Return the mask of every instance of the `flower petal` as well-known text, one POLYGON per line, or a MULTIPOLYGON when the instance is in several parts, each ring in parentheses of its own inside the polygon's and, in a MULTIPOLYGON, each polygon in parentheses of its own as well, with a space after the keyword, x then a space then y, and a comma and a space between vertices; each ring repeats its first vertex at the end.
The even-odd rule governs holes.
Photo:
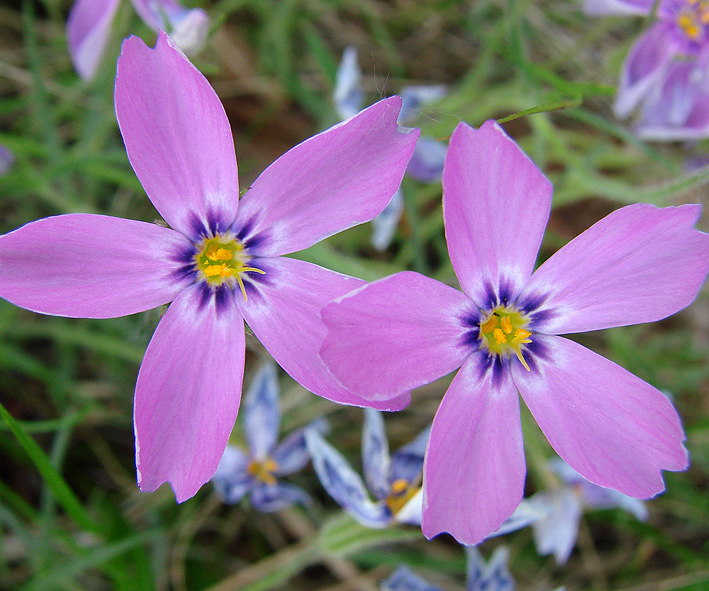
POLYGON ((422 579, 415 575, 405 566, 399 566, 393 574, 385 580, 381 581, 380 585, 381 591, 441 591, 440 588, 432 586, 422 579))
POLYGON ((442 532, 448 532, 460 543, 468 545, 478 543, 497 530, 521 502, 524 488, 525 466, 517 391, 508 372, 485 367, 483 354, 475 354, 468 359, 456 376, 444 397, 434 419, 424 467, 423 533, 428 539, 442 532))
POLYGON ((402 106, 399 118, 399 123, 403 125, 409 124, 421 115, 422 108, 436 102, 445 97, 448 93, 448 87, 445 85, 414 85, 403 87, 401 91, 402 106))
POLYGON ((665 489, 660 470, 678 471, 687 468, 687 452, 682 443, 685 437, 677 414, 671 403, 661 392, 609 360, 570 340, 561 337, 537 335, 536 340, 538 346, 531 372, 514 363, 512 367, 514 379, 527 405, 556 452, 581 475, 595 484, 611 488, 637 498, 650 498, 665 489))
POLYGON ((331 303, 322 310, 321 316, 329 331, 320 352, 322 359, 344 386, 368 399, 383 400, 410 389, 430 382, 456 369, 472 351, 466 342, 464 320, 474 306, 464 294, 439 282, 413 272, 402 272, 372 283, 331 303))
POLYGON ((222 457, 238 411, 244 364, 244 338, 243 323, 232 298, 216 299, 198 284, 184 291, 172 304, 158 326, 149 345, 138 376, 135 399, 136 457, 140 490, 152 492, 167 480, 171 483, 179 503, 193 496, 201 486, 213 476, 222 457))
POLYGON ((402 523, 419 526, 421 525, 423 506, 423 489, 418 489, 416 493, 410 498, 400 510, 395 513, 393 518, 396 523, 402 523))
POLYGON ((549 214, 553 186, 534 164, 494 121, 488 121, 478 131, 463 123, 458 125, 452 136, 446 159, 443 177, 443 209, 448 247, 452 263, 464 292, 483 308, 487 307, 494 293, 506 292, 512 295, 519 292, 531 274, 549 214))
POLYGON ((188 55, 198 52, 204 44, 209 30, 209 18, 205 11, 200 9, 188 10, 176 0, 131 0, 134 7, 144 22, 156 31, 167 31, 178 47, 188 55))
POLYGON ((540 320, 532 330, 552 334, 581 332, 659 320, 680 310, 693 301, 709 270, 709 236, 693 228, 700 212, 700 206, 688 205, 660 209, 646 203, 625 206, 607 216, 559 250, 536 271, 519 302, 535 302, 540 320))
POLYGON ((254 486, 255 482, 254 478, 248 473, 249 457, 243 451, 236 447, 228 444, 211 480, 214 486, 216 493, 225 504, 235 504, 240 501, 247 492, 254 486))
POLYGON ((503 546, 497 548, 486 565, 477 547, 470 546, 465 549, 467 557, 467 572, 466 591, 514 591, 514 582, 508 569, 507 564, 509 553, 508 549, 503 546))
POLYGON ((121 0, 76 0, 72 7, 67 20, 67 36, 70 55, 77 73, 84 79, 91 79, 94 75, 103 55, 110 33, 112 23, 121 0))
POLYGON ((390 245, 400 221, 404 208, 404 198, 401 190, 397 190, 384 210, 372 220, 373 229, 370 242, 377 251, 383 251, 390 245))
POLYGON ((361 477, 354 471, 345 458, 319 435, 313 431, 307 431, 306 438, 314 468, 325 490, 353 517, 362 524, 369 527, 378 528, 386 527, 392 521, 392 515, 384 503, 372 503, 368 495, 361 477))
POLYGON ((400 97, 393 97, 378 102, 354 117, 301 143, 279 158, 258 177, 242 200, 237 220, 246 240, 258 238, 258 245, 251 250, 259 256, 274 256, 298 251, 347 228, 370 220, 383 210, 398 188, 419 134, 418 130, 401 130, 396 124, 401 102, 400 97))
POLYGON ((442 174, 447 151, 447 147, 444 143, 428 138, 420 138, 417 143, 416 148, 407 167, 407 174, 413 178, 422 182, 431 183, 439 181, 442 174))
POLYGON ((648 511, 645 503, 638 499, 628 496, 613 489, 599 486, 587 480, 560 458, 554 458, 548 462, 550 469, 568 485, 579 491, 585 505, 590 508, 595 509, 613 508, 618 507, 630 512, 642 521, 648 518, 648 511))
POLYGON ((180 266, 179 256, 190 244, 180 233, 153 224, 99 215, 83 214, 69 214, 38 220, 0 237, 0 296, 19 306, 41 313, 74 317, 105 318, 122 316, 157 307, 171 301, 186 285, 177 272, 180 266))
POLYGON ((621 73, 618 92, 613 109, 616 116, 621 119, 626 118, 647 95, 655 84, 659 84, 677 48, 674 42, 673 28, 675 24, 667 23, 658 23, 651 27, 637 39, 625 60, 621 73))
POLYGON ((361 85, 361 71, 358 62, 357 49, 353 46, 347 46, 344 51, 341 62, 336 73, 336 81, 333 96, 333 101, 338 114, 343 120, 347 119, 356 115, 362 108, 364 98, 364 94, 361 85))
POLYGON ((230 126, 219 98, 201 73, 193 66, 165 33, 160 32, 155 49, 148 48, 137 36, 125 40, 118 64, 115 92, 116 113, 130 162, 153 204, 170 226, 196 240, 208 230, 228 230, 236 214, 239 194, 236 162, 230 126))
POLYGON ((656 85, 643 104, 640 120, 636 127, 637 134, 644 139, 663 141, 687 140, 709 136, 709 74, 707 70, 707 55, 704 59, 693 61, 678 61, 671 64, 661 84, 656 85))
POLYGON ((546 515, 546 511, 543 511, 528 500, 523 499, 519 505, 512 514, 502 524, 498 530, 488 536, 488 538, 504 535, 523 528, 533 523, 546 515))
POLYGON ((245 397, 244 414, 244 429, 252 458, 259 461, 265 460, 273 449, 277 441, 280 422, 279 403, 279 390, 276 366, 271 362, 266 362, 259 369, 254 377, 245 397))
POLYGON ((311 504, 311 498, 307 493, 297 486, 279 482, 274 485, 261 484, 253 489, 250 496, 251 501, 255 509, 262 512, 274 512, 298 503, 305 505, 311 504))
POLYGON ((381 413, 373 409, 365 409, 365 415, 362 436, 362 448, 363 470, 367 486, 377 499, 384 499, 390 492, 389 474, 390 466, 389 448, 384 426, 384 421, 381 413))
POLYGON ((415 439, 398 449, 392 456, 391 461, 390 480, 393 482, 400 479, 405 480, 410 483, 417 482, 420 478, 423 467, 425 452, 427 448, 430 434, 430 426, 422 431, 415 439))
POLYGON ((274 472, 275 477, 293 473, 305 467, 310 460, 310 456, 307 447, 305 436, 306 431, 313 430, 322 435, 323 435, 330 429, 327 420, 322 417, 312 422, 304 428, 294 431, 277 446, 272 455, 272 459, 277 463, 278 467, 274 472))
POLYGON ((564 564, 568 559, 576 543, 582 509, 578 498, 573 490, 569 488, 563 487, 555 490, 534 495, 529 501, 543 516, 532 523, 536 548, 540 555, 554 555, 558 565, 564 564))
POLYGON ((610 15, 650 15, 656 0, 584 0, 584 10, 587 14, 595 16, 610 15))
POLYGON ((254 259, 265 273, 247 284, 248 301, 238 300, 245 319, 255 334, 282 368, 307 389, 320 396, 341 404, 360 406, 370 406, 384 410, 399 410, 407 405, 410 399, 409 395, 398 396, 401 392, 396 392, 386 400, 374 404, 347 390, 332 375, 323 363, 318 354, 326 333, 326 328, 319 318, 320 310, 329 302, 362 285, 361 280, 336 273, 313 264, 290 258, 276 257, 254 259))

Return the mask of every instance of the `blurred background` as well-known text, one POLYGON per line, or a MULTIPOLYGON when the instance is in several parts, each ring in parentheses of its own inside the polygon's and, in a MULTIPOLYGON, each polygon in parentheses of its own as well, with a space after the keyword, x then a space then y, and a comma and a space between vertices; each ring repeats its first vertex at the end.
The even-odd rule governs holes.
MULTIPOLYGON (((708 231, 709 141, 646 143, 633 136, 632 123, 615 121, 611 109, 621 65, 633 41, 648 23, 642 18, 588 17, 579 2, 506 0, 185 0, 185 6, 205 8, 212 22, 205 48, 191 59, 208 78, 224 104, 233 129, 242 191, 285 150, 340 120, 333 98, 338 66, 347 45, 357 48, 364 106, 412 85, 446 85, 446 95, 416 109, 407 124, 444 143, 461 120, 474 126, 542 105, 542 112, 517 118, 503 125, 555 185, 554 206, 540 261, 613 209, 637 201, 666 205, 705 203, 700 229, 708 231)), ((427 542, 413 526, 370 531, 347 520, 309 467, 290 479, 313 495, 314 504, 267 514, 256 512, 247 501, 227 507, 207 483, 195 497, 178 506, 167 484, 151 495, 139 492, 135 480, 132 398, 139 365, 161 310, 110 320, 79 320, 40 316, 0 300, 0 401, 11 417, 0 425, 0 588, 30 590, 236 590, 279 589, 372 590, 401 563, 443 589, 462 589, 465 578, 465 552, 447 535, 427 542)), ((86 211, 152 222, 157 216, 129 165, 115 120, 112 91, 121 39, 134 33, 153 46, 156 36, 126 1, 120 5, 107 48, 93 81, 76 75, 68 54, 65 25, 71 2, 62 0, 0 2, 0 144, 9 150, 0 178, 0 233, 44 216, 86 211)), ((537 553, 530 528, 484 542, 479 548, 486 557, 500 544, 510 547, 509 567, 521 590, 661 591, 709 589, 709 297, 706 287, 694 305, 665 321, 577 336, 579 340, 670 395, 684 421, 692 463, 687 473, 666 473, 667 493, 647 503, 649 517, 644 522, 618 509, 586 512, 582 518, 576 547, 566 565, 537 553)), ((408 268, 456 286, 444 239, 440 182, 422 182, 407 176, 401 186, 405 204, 390 244, 380 251, 370 244, 370 223, 341 233, 295 256, 369 281, 408 268)), ((332 428, 328 438, 359 471, 362 410, 337 406, 309 393, 279 371, 284 433, 327 415, 332 428)), ((451 376, 416 391, 410 409, 384 416, 392 449, 411 440, 431 420, 451 376)), ((544 462, 554 454, 526 410, 522 409, 528 467, 527 495, 546 488, 553 479, 544 462)), ((267 353, 254 337, 247 337, 246 387, 267 353)), ((238 418, 231 441, 243 446, 242 424, 238 418)))

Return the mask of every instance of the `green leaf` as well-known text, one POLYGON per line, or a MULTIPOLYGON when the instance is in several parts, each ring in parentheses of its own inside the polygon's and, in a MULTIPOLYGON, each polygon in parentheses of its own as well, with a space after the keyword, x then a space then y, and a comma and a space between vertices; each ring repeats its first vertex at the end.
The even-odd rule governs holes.
POLYGON ((53 466, 47 456, 35 440, 30 437, 22 427, 10 414, 1 403, 0 406, 0 415, 29 457, 39 472, 47 486, 54 495, 57 501, 65 510, 70 517, 80 526, 92 532, 97 533, 101 531, 100 525, 91 518, 58 471, 53 466))
POLYGON ((343 513, 325 523, 321 529, 319 543, 324 554, 339 557, 350 555, 365 549, 383 544, 404 541, 419 540, 423 537, 419 528, 407 528, 403 526, 393 526, 381 529, 373 529, 360 524, 347 514, 343 513))

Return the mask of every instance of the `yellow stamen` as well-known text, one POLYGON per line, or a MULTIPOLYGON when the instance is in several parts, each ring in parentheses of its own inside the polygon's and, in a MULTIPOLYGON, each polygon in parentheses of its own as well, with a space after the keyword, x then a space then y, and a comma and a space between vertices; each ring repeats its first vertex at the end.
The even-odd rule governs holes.
POLYGON ((261 462, 254 460, 249 463, 247 470, 249 474, 257 478, 266 484, 272 486, 276 484, 277 480, 273 473, 280 467, 272 458, 267 458, 261 462))
POLYGON ((398 479, 392 483, 391 488, 391 492, 398 495, 406 491, 409 485, 408 481, 405 479, 398 479))
POLYGON ((493 331, 493 335, 495 340, 497 344, 503 344, 507 342, 506 337, 503 331, 504 330, 498 329, 500 328, 495 328, 493 331))
POLYGON ((498 326, 498 317, 493 314, 485 323, 481 325, 481 333, 486 334, 492 331, 498 326))
POLYGON ((194 258, 197 269, 201 271, 209 283, 213 285, 222 285, 225 281, 233 286, 238 285, 246 302, 247 296, 244 281, 242 277, 242 273, 253 273, 266 274, 263 270, 245 264, 252 258, 245 253, 243 244, 231 235, 226 234, 204 239, 194 258))
POLYGON ((490 352, 499 356, 506 356, 514 353, 525 368, 529 371, 530 368, 522 353, 525 345, 531 343, 531 332, 526 329, 528 321, 524 315, 512 307, 498 306, 480 325, 480 336, 481 346, 490 352))
POLYGON ((399 512, 418 491, 419 487, 415 483, 411 483, 404 479, 398 479, 392 483, 389 494, 384 501, 393 515, 399 512))

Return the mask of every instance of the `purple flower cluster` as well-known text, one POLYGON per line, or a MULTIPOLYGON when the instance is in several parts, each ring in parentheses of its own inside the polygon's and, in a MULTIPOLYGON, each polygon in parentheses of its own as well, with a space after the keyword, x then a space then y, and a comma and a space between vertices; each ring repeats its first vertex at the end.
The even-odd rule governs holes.
MULTIPOLYGON (((165 33, 160 33, 154 50, 134 36, 123 43, 115 85, 116 114, 130 163, 154 206, 170 227, 101 215, 71 214, 41 219, 0 237, 0 297, 40 314, 108 319, 170 304, 148 346, 137 378, 134 413, 138 485, 148 492, 169 481, 181 503, 212 478, 225 499, 233 502, 248 494, 257 508, 268 511, 306 497, 278 479, 307 462, 306 446, 328 492, 362 521, 381 527, 394 521, 419 522, 427 538, 447 531, 467 545, 531 522, 530 514, 520 510, 526 474, 518 394, 522 397, 554 449, 584 480, 635 498, 650 498, 665 489, 661 471, 687 468, 682 423, 668 398, 654 387, 564 335, 660 320, 692 303, 709 270, 709 236, 695 229, 699 205, 662 208, 640 204, 624 207, 604 218, 534 269, 551 206, 552 184, 493 120, 476 130, 461 122, 451 137, 443 168, 443 215, 450 258, 462 291, 410 271, 369 283, 286 256, 381 213, 398 188, 417 144, 418 131, 400 127, 402 98, 386 98, 291 149, 266 169, 239 200, 237 165, 230 125, 216 93, 165 33), (371 502, 362 480, 312 426, 276 445, 279 419, 274 367, 262 369, 248 395, 245 421, 248 452, 226 447, 238 412, 245 357, 244 321, 279 365, 294 379, 314 393, 337 403, 383 410, 400 410, 410 402, 410 390, 458 370, 428 431, 390 457, 380 414, 367 410, 363 445, 365 479, 377 501, 371 502)), ((700 47, 704 39, 674 13, 673 32, 688 37, 682 48, 700 47)), ((663 2, 659 16, 681 4, 663 2)), ((634 74, 633 91, 647 75, 634 74)), ((704 2, 680 5, 703 10, 704 2)))
MULTIPOLYGON (((639 112, 636 130, 640 136, 647 139, 671 141, 709 137, 709 3, 705 0, 661 0, 658 4, 653 24, 637 39, 626 58, 621 74, 618 94, 614 109, 617 118, 626 118, 637 108, 639 112)), ((586 0, 585 7, 590 14, 633 14, 650 16, 656 0, 586 0)))

